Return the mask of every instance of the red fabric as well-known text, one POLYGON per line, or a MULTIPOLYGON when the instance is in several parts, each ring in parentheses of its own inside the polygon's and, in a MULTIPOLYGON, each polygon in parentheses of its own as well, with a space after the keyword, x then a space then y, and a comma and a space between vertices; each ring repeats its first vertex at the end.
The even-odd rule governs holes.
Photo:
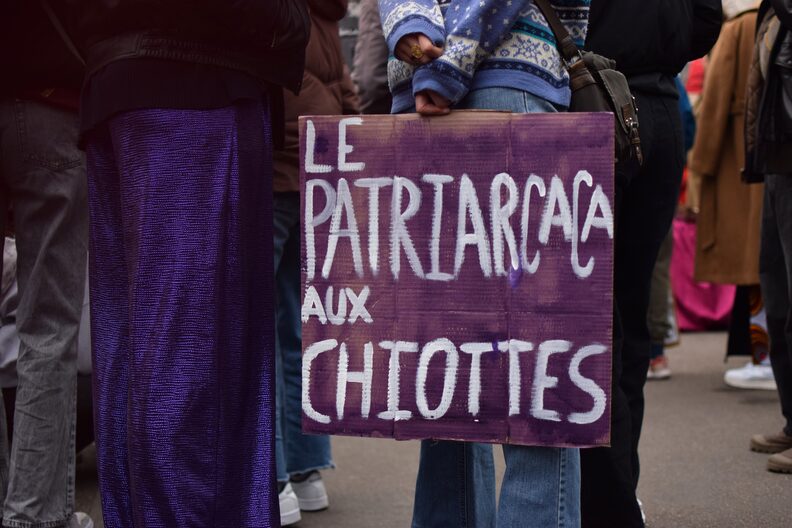
POLYGON ((689 95, 697 95, 701 93, 703 87, 706 62, 706 57, 690 62, 689 66, 687 82, 685 88, 689 95))
POLYGON ((696 227, 694 223, 679 219, 675 219, 673 224, 674 244, 671 266, 671 280, 680 331, 700 331, 726 327, 732 310, 736 289, 735 285, 725 285, 693 281, 695 256, 696 227))

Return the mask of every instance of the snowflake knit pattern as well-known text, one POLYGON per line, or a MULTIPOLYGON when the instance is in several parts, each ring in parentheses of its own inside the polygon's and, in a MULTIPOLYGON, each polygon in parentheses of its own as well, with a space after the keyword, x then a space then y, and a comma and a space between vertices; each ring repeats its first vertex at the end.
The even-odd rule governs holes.
MULTIPOLYGON (((391 54, 401 37, 413 33, 422 33, 444 49, 443 56, 426 65, 417 67, 391 56, 388 65, 389 82, 393 96, 393 112, 403 112, 414 105, 414 94, 430 88, 457 104, 469 92, 480 88, 501 87, 523 90, 557 105, 568 106, 570 101, 569 80, 556 47, 554 36, 543 14, 532 0, 378 0, 383 27, 391 54)), ((586 37, 590 0, 553 0, 551 4, 576 43, 582 47, 586 37)))

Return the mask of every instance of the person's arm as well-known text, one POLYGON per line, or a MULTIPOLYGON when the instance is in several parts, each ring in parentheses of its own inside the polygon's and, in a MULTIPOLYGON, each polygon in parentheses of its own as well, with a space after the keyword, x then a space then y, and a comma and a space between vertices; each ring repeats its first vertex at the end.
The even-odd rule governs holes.
POLYGON ((413 90, 415 94, 426 91, 438 94, 453 104, 460 101, 468 93, 475 72, 480 63, 500 45, 506 35, 511 32, 516 21, 533 0, 468 0, 454 2, 446 13, 446 25, 449 29, 446 38, 443 55, 425 66, 417 69, 413 78, 413 90))
POLYGON ((436 0, 379 0, 380 17, 382 22, 383 32, 390 51, 402 61, 407 57, 399 57, 397 48, 403 37, 415 35, 424 35, 430 43, 437 47, 442 47, 445 37, 445 28, 442 14, 436 0))
POLYGON ((691 43, 688 61, 697 59, 707 54, 717 41, 723 22, 723 17, 722 4, 721 0, 693 0, 693 22, 691 26, 691 43))

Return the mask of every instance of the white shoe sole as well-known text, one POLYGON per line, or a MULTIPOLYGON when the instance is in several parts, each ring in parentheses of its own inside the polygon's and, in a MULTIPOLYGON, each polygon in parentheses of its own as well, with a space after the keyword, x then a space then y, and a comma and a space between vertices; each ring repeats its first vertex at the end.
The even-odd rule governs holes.
POLYGON ((300 498, 298 495, 298 499, 300 510, 310 512, 323 510, 329 507, 329 500, 327 495, 315 498, 307 499, 300 498))
POLYGON ((727 385, 735 388, 753 390, 759 390, 776 391, 777 387, 774 380, 744 380, 724 379, 724 381, 727 385))
POLYGON ((286 512, 281 511, 280 514, 281 526, 287 526, 295 524, 301 520, 300 509, 297 509, 286 512))

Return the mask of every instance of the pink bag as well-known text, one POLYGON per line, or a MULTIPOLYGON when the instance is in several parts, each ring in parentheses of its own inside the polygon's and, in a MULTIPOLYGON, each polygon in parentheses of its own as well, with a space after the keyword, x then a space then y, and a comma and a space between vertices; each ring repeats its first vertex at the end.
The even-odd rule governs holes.
POLYGON ((678 317, 679 329, 683 331, 698 331, 727 328, 734 300, 736 288, 734 285, 725 285, 694 281, 694 275, 696 235, 696 224, 682 219, 675 219, 673 223, 674 245, 671 266, 671 281, 678 317))

